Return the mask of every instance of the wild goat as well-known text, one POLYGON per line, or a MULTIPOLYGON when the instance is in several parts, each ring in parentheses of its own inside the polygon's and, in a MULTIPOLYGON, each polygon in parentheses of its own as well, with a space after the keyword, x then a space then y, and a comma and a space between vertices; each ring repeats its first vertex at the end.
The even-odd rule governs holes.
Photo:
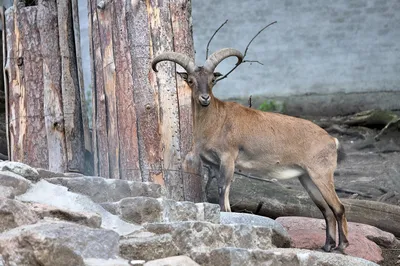
POLYGON ((194 128, 193 133, 193 145, 192 150, 185 159, 186 167, 191 169, 199 167, 200 158, 203 163, 218 173, 218 182, 219 202, 221 210, 230 211, 229 192, 235 169, 261 177, 268 176, 278 179, 286 179, 298 177, 301 183, 324 216, 326 223, 326 242, 323 249, 329 251, 336 246, 336 220, 339 228, 339 244, 337 248, 341 250, 348 246, 347 233, 347 221, 345 217, 345 210, 335 191, 334 182, 334 172, 337 165, 337 158, 339 143, 337 139, 331 136, 324 130, 310 121, 275 113, 264 112, 248 108, 234 102, 224 102, 213 96, 212 89, 219 74, 213 72, 220 62, 229 57, 234 56, 238 59, 237 65, 242 62, 243 56, 240 51, 230 48, 225 48, 214 53, 208 58, 203 66, 198 66, 186 55, 174 52, 166 52, 156 57, 152 62, 152 69, 157 72, 156 65, 162 61, 172 61, 182 66, 188 73, 179 73, 192 89, 193 113, 194 128))

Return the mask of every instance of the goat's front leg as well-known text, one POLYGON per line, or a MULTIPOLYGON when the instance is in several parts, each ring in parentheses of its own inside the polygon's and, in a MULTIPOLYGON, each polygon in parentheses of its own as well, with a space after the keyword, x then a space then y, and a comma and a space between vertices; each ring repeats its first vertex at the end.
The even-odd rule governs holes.
POLYGON ((200 173, 201 167, 201 162, 198 155, 197 157, 195 154, 196 153, 192 151, 187 154, 183 163, 183 169, 185 173, 196 174, 200 173))
POLYGON ((222 211, 231 212, 230 204, 229 199, 229 195, 231 183, 233 179, 234 169, 234 160, 228 159, 224 160, 221 160, 221 163, 219 169, 219 175, 217 176, 218 182, 219 203, 221 210, 222 211))

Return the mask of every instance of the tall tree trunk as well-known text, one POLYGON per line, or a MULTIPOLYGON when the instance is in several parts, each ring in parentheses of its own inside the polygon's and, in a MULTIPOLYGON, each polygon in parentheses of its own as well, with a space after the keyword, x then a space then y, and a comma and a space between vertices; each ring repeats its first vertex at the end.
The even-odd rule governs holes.
POLYGON ((187 200, 198 201, 202 200, 201 180, 200 175, 189 175, 182 173, 182 163, 192 144, 191 90, 176 74, 175 65, 167 62, 160 64, 160 70, 157 74, 152 71, 150 65, 153 57, 165 51, 175 51, 185 53, 194 58, 193 42, 191 24, 191 1, 175 0, 140 0, 132 1, 124 0, 104 1, 88 0, 89 12, 92 65, 94 106, 93 119, 93 145, 95 156, 95 167, 97 174, 107 177, 156 182, 165 185, 171 198, 178 200, 187 200))
POLYGON ((39 0, 37 5, 24 7, 23 2, 14 1, 14 5, 5 11, 6 23, 6 43, 2 45, 7 48, 5 74, 7 82, 7 97, 8 125, 10 148, 9 156, 11 160, 24 162, 33 166, 47 168, 54 171, 64 172, 69 171, 84 172, 84 147, 83 130, 78 74, 71 3, 67 1, 46 0, 39 0))

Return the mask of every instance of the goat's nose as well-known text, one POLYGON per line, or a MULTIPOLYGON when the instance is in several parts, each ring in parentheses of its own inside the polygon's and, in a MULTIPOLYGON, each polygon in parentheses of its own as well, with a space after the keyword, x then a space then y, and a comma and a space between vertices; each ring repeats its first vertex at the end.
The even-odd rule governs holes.
POLYGON ((201 98, 206 101, 210 99, 210 97, 207 93, 206 95, 201 95, 201 98))

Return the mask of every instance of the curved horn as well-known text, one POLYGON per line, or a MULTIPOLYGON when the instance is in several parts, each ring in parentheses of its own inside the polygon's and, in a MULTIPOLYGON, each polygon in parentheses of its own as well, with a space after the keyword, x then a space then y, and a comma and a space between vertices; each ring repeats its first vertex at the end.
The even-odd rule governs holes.
POLYGON ((162 54, 155 57, 152 62, 152 69, 156 72, 158 72, 156 66, 159 62, 164 61, 171 61, 176 63, 183 67, 188 73, 192 73, 196 70, 196 66, 192 60, 186 55, 180 53, 174 52, 166 52, 162 54))
POLYGON ((238 60, 236 64, 237 65, 241 63, 243 59, 243 56, 241 52, 235 49, 231 48, 225 48, 219 50, 215 52, 207 59, 205 63, 204 68, 211 72, 213 72, 218 64, 225 59, 231 56, 235 56, 239 59, 238 60))

